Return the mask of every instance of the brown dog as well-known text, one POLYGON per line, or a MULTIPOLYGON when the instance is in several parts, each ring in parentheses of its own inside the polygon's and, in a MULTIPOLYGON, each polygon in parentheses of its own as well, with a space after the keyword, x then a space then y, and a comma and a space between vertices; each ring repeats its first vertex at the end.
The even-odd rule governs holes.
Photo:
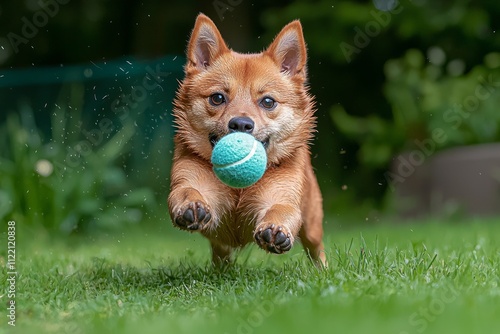
POLYGON ((289 251, 298 236, 309 256, 319 265, 327 265, 322 240, 323 231, 322 224, 323 214, 321 193, 311 164, 309 144, 315 130, 314 104, 307 90, 306 51, 301 24, 297 20, 284 27, 266 51, 258 54, 238 54, 227 47, 214 23, 205 15, 199 14, 188 45, 185 78, 181 84, 174 102, 174 117, 177 128, 174 157, 171 175, 171 190, 168 201, 171 218, 175 226, 190 231, 199 231, 211 241, 213 264, 220 265, 230 261, 232 250, 254 241, 265 251, 280 254, 289 251), (222 136, 235 131, 247 132, 263 143, 268 157, 268 167, 263 177, 256 184, 244 189, 230 188, 219 181, 213 172, 210 160, 213 146, 222 136))

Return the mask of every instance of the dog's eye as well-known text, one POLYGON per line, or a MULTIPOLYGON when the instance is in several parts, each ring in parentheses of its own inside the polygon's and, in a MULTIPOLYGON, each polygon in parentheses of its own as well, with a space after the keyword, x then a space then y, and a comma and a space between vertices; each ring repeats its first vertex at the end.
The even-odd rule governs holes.
POLYGON ((209 103, 213 106, 218 106, 224 103, 225 101, 225 99, 223 95, 219 93, 214 93, 216 94, 212 94, 209 98, 209 103))
POLYGON ((261 100, 260 104, 263 108, 269 110, 269 111, 273 110, 276 106, 277 104, 275 100, 269 97, 265 97, 261 100))

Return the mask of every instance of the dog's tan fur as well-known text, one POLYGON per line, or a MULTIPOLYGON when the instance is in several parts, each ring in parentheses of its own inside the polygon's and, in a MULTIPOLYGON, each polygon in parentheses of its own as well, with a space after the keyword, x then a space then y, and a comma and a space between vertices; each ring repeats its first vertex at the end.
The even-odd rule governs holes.
POLYGON ((175 225, 183 229, 200 232, 211 241, 214 264, 222 264, 229 261, 232 250, 254 241, 264 250, 279 253, 286 252, 298 236, 310 257, 319 264, 326 265, 322 237, 323 233, 322 222, 323 217, 321 193, 311 165, 309 146, 315 127, 314 104, 306 86, 306 49, 299 20, 286 25, 265 52, 254 54, 238 54, 227 47, 214 23, 201 13, 197 19, 189 42, 185 75, 174 102, 174 115, 177 128, 174 157, 171 176, 171 190, 168 200, 170 214, 175 225), (210 161, 212 149, 211 137, 219 138, 229 133, 228 122, 235 117, 248 117, 255 123, 252 134, 258 141, 267 141, 268 168, 261 180, 246 189, 233 189, 220 182, 213 173, 210 161), (266 110, 260 103, 264 97, 270 97, 278 103, 273 111, 266 110), (222 93, 226 99, 223 104, 215 106, 208 101, 214 93, 222 93))

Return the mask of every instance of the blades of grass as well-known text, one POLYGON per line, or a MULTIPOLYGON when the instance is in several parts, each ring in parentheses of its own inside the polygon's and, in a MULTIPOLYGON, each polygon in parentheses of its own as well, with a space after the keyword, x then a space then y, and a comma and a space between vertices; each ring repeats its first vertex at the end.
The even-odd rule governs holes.
POLYGON ((427 272, 430 268, 436 259, 437 257, 437 253, 435 254, 434 255, 432 259, 428 265, 425 269, 424 273, 425 272, 427 272))
POLYGON ((345 251, 345 255, 348 266, 347 264, 345 270, 350 270, 356 266, 352 257, 351 251, 354 241, 354 240, 352 237, 349 245, 345 251))
POLYGON ((367 249, 366 242, 361 232, 360 236, 361 244, 360 252, 358 257, 358 261, 356 269, 356 273, 359 275, 363 271, 366 269, 365 256, 365 250, 367 249))

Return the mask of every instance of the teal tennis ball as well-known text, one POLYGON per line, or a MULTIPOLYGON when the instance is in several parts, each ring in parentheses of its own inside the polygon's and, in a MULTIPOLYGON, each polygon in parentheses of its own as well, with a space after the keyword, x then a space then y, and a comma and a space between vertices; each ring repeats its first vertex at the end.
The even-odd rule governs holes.
POLYGON ((234 188, 246 188, 257 182, 263 175, 266 169, 267 163, 267 157, 266 152, 261 142, 257 141, 252 135, 241 132, 235 132, 222 137, 213 148, 211 160, 213 167, 213 171, 220 180, 227 185, 234 188))

